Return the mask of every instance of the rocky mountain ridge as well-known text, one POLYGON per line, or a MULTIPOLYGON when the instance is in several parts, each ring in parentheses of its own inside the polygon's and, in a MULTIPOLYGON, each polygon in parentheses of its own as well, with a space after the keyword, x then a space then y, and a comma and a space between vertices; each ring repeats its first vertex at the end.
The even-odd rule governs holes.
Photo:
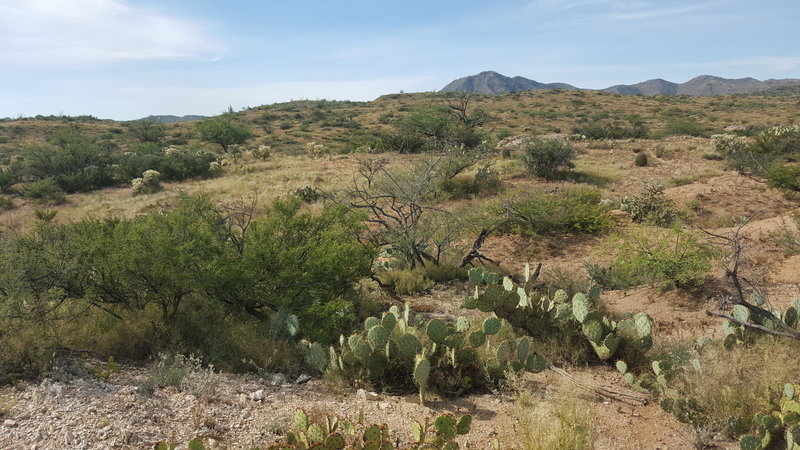
MULTIPOLYGON (((762 81, 750 77, 737 79, 729 79, 708 75, 701 75, 683 83, 676 83, 661 79, 653 79, 630 85, 613 85, 600 91, 629 95, 680 95, 703 96, 753 93, 791 86, 800 86, 800 79, 770 79, 762 81)), ((493 71, 485 71, 476 75, 460 78, 446 85, 440 92, 464 92, 489 95, 521 91, 551 89, 578 90, 582 89, 565 83, 544 83, 518 76, 511 78, 493 71)))

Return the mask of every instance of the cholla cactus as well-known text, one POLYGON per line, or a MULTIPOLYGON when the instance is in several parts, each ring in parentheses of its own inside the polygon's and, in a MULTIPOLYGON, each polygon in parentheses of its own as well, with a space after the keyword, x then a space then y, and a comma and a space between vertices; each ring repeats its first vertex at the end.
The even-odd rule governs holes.
POLYGON ((164 149, 164 154, 167 156, 174 156, 183 153, 183 150, 173 146, 168 147, 164 149))
POLYGON ((271 146, 265 145, 260 145, 258 148, 251 151, 252 155, 256 158, 261 159, 267 159, 271 154, 271 146))
POLYGON ((318 144, 315 142, 310 142, 306 144, 305 150, 307 154, 313 158, 318 158, 322 156, 327 153, 327 150, 323 144, 318 144))
POLYGON ((214 161, 209 164, 209 172, 210 176, 215 177, 217 177, 222 176, 223 172, 222 165, 218 161, 214 161))
POLYGON ((151 169, 144 172, 142 178, 136 178, 131 181, 131 187, 134 195, 147 194, 159 191, 162 188, 159 181, 160 177, 160 172, 151 169))
POLYGON ((732 134, 716 134, 711 136, 712 145, 715 151, 724 156, 728 156, 740 153, 748 146, 748 139, 745 137, 739 136, 732 134))

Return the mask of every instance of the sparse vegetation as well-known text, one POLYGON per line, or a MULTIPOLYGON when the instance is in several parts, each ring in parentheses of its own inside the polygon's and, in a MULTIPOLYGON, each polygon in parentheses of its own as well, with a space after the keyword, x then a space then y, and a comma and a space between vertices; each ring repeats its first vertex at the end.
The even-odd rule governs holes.
MULTIPOLYGON (((303 373, 327 378, 320 390, 365 387, 384 397, 391 415, 395 394, 417 392, 435 408, 450 408, 451 397, 491 392, 516 382, 515 397, 525 413, 498 420, 498 447, 505 448, 508 435, 527 448, 589 448, 609 441, 591 428, 613 417, 617 405, 583 401, 582 395, 553 395, 542 375, 519 375, 561 365, 591 380, 600 365, 616 365, 620 372, 602 377, 611 389, 647 391, 675 418, 693 424, 701 444, 727 439, 763 443, 769 429, 775 447, 792 427, 783 408, 786 384, 798 386, 792 375, 795 340, 774 333, 796 334, 795 256, 800 250, 793 212, 798 208, 798 135, 796 121, 796 97, 628 97, 598 92, 534 91, 489 97, 434 93, 394 94, 369 102, 299 101, 251 108, 192 123, 119 123, 91 118, 42 118, 0 120, 0 384, 27 380, 37 390, 42 376, 59 383, 89 376, 114 385, 130 374, 129 364, 148 366, 140 393, 170 387, 174 395, 200 396, 203 402, 190 413, 201 432, 193 445, 230 430, 201 408, 215 402, 220 372, 252 372, 266 381, 277 371, 287 384, 303 373), (759 213, 758 236, 740 243, 757 248, 755 261, 741 262, 748 269, 745 300, 777 317, 744 311, 736 289, 722 284, 732 266, 712 271, 716 260, 731 261, 685 220, 721 237, 743 217, 759 213), (499 138, 572 133, 566 140, 537 137, 531 145, 491 150, 499 138), (725 338, 693 339, 708 332, 706 311, 725 317, 725 338), (540 277, 514 271, 525 262, 544 262, 540 277), (767 297, 751 296, 747 283, 762 284, 767 297), (406 318, 402 302, 420 313, 406 318), (140 195, 127 188, 138 178, 140 195)), ((647 409, 647 425, 674 420, 667 414, 647 409)), ((465 404, 487 409, 485 398, 470 397, 465 404)), ((15 408, 2 408, 0 414, 17 421, 15 408)), ((280 432, 286 423, 262 425, 280 432)))

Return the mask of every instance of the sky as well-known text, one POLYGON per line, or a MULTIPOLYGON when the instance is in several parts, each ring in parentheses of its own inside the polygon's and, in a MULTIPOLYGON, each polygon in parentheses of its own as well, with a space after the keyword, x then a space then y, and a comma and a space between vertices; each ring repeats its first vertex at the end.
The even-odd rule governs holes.
POLYGON ((564 82, 583 88, 601 89, 616 84, 631 84, 658 77, 678 83, 706 74, 730 78, 800 78, 800 4, 795 0, 483 0, 408 0, 391 2, 379 0, 226 0, 0 0, 0 117, 47 115, 92 115, 101 119, 131 120, 150 115, 215 115, 223 111, 299 99, 371 100, 387 93, 437 91, 452 80, 488 70, 547 83, 564 82))

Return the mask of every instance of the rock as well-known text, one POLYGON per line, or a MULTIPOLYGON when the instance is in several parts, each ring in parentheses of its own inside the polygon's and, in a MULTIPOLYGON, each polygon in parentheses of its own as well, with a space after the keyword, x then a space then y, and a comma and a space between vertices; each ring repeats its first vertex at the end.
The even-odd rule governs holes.
POLYGON ((10 419, 6 419, 3 423, 4 427, 15 427, 18 425, 16 421, 10 419))
POLYGON ((280 373, 275 373, 268 376, 265 381, 267 385, 272 386, 281 386, 287 383, 286 377, 280 373))
POLYGON ((358 389, 356 393, 356 396, 358 400, 362 401, 366 401, 367 399, 367 395, 365 390, 363 389, 358 389))
POLYGON ((266 397, 264 390, 258 390, 254 392, 252 392, 249 396, 250 400, 255 401, 263 401, 266 397))
POLYGON ((295 384, 302 384, 306 383, 312 379, 312 377, 308 375, 304 374, 301 374, 297 379, 295 382, 295 384))
POLYGON ((385 410, 389 407, 389 403, 387 402, 380 402, 379 404, 379 408, 383 410, 385 410))
POLYGON ((374 392, 369 392, 366 396, 367 400, 373 401, 377 401, 382 399, 382 396, 374 392))

